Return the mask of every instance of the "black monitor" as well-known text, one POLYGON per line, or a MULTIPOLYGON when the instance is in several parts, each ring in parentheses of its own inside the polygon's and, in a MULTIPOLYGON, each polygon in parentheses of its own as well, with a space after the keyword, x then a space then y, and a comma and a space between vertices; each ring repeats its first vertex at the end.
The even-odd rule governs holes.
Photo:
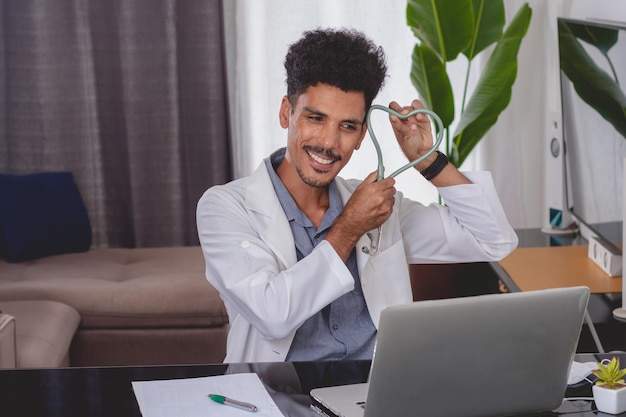
POLYGON ((574 218, 593 235, 605 240, 614 251, 621 252, 623 212, 623 163, 626 153, 626 25, 601 21, 558 18, 558 26, 563 138, 565 146, 565 173, 567 206, 574 218))

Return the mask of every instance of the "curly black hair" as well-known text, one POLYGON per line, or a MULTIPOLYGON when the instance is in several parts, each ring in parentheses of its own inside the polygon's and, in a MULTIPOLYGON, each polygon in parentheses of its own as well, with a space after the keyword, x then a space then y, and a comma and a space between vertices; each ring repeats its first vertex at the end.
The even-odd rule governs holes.
POLYGON ((290 46, 284 62, 287 75, 287 93, 290 103, 294 106, 300 94, 304 93, 308 87, 323 83, 336 87, 347 92, 364 92, 366 109, 370 107, 372 102, 384 83, 387 70, 386 58, 382 47, 376 45, 362 33, 353 29, 318 29, 305 32, 302 38, 290 46))

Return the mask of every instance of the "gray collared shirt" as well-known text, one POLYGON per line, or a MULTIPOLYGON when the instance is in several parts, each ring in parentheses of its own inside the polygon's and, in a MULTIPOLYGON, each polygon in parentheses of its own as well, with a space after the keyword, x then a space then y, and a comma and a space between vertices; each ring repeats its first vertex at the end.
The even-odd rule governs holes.
MULTIPOLYGON (((361 288, 356 259, 356 252, 354 248, 345 264, 356 281, 354 290, 340 297, 304 322, 297 331, 286 359, 288 361, 359 359, 372 359, 376 335, 376 330, 370 317, 361 288)), ((339 192, 334 181, 329 185, 330 205, 319 228, 316 229, 312 223, 298 207, 275 171, 285 157, 285 148, 281 148, 272 154, 265 162, 269 174, 278 198, 289 221, 294 238, 298 261, 312 252, 316 245, 324 239, 335 220, 342 212, 343 206, 339 192)))

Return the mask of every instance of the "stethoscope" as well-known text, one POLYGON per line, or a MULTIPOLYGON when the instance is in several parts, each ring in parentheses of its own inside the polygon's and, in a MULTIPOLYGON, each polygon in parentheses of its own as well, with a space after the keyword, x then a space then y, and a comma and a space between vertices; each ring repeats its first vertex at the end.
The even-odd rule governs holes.
MULTIPOLYGON (((439 116, 435 113, 426 109, 415 109, 406 114, 401 114, 387 107, 374 104, 370 108, 366 116, 367 126, 368 132, 376 150, 378 161, 377 180, 384 179, 384 166, 382 152, 375 134, 372 127, 371 119, 371 115, 374 110, 382 110, 401 119, 406 119, 419 113, 425 113, 431 117, 437 124, 437 133, 435 142, 431 149, 420 157, 410 162, 393 172, 389 177, 393 178, 408 169, 414 166, 429 156, 437 150, 443 138, 443 124, 439 116)), ((370 247, 364 246, 361 248, 362 252, 370 255, 374 255, 378 252, 382 235, 382 225, 377 228, 378 236, 375 240, 371 231, 366 233, 370 240, 370 247)))

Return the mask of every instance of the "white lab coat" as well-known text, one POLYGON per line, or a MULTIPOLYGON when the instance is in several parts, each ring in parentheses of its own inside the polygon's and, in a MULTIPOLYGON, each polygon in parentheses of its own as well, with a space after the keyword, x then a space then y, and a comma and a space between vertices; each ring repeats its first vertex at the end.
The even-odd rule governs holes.
MULTIPOLYGON (((326 240, 318 245, 309 256, 297 262, 295 246, 290 226, 273 188, 266 166, 263 162, 252 175, 227 184, 212 187, 200 199, 197 209, 197 226, 206 264, 206 278, 220 293, 228 312, 230 324, 225 363, 284 361, 297 329, 308 318, 354 287, 354 280, 344 263, 326 240)), ((408 263, 422 263, 496 261, 510 253, 517 245, 517 236, 507 221, 488 172, 475 172, 465 174, 474 184, 443 187, 439 191, 448 207, 436 204, 427 207, 397 195, 392 215, 383 225, 380 249, 375 255, 367 255, 361 248, 370 246, 371 240, 365 235, 357 243, 357 261, 364 295, 372 321, 377 327, 381 310, 388 305, 412 302, 408 263)), ((337 177, 337 186, 345 204, 359 182, 337 177)))

